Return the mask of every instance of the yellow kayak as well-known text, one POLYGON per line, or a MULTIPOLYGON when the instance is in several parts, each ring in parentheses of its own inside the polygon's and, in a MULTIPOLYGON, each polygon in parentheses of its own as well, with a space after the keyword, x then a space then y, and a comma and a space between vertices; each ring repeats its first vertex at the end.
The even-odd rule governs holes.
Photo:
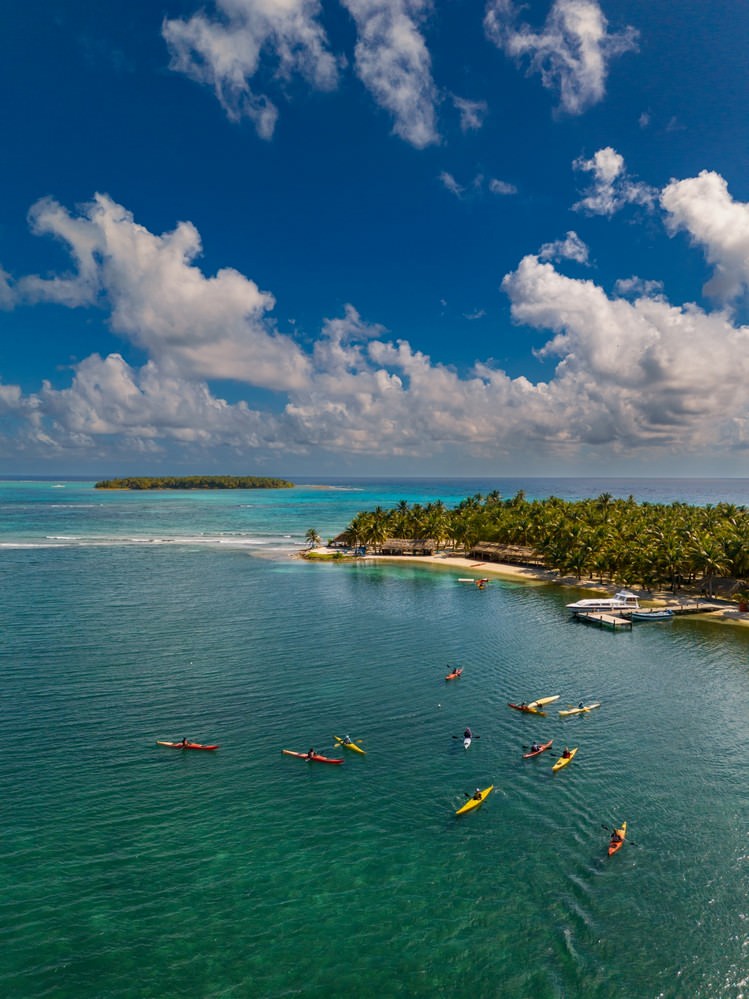
POLYGON ((333 737, 338 745, 340 745, 346 748, 366 756, 366 752, 352 741, 350 742, 345 742, 343 738, 334 735, 333 737))
POLYGON ((586 713, 601 706, 599 701, 582 707, 572 708, 565 710, 560 710, 559 713, 560 717, 564 717, 586 713))
POLYGON ((570 755, 567 757, 563 756, 559 758, 551 769, 555 772, 561 769, 570 763, 578 751, 578 747, 574 747, 569 751, 570 755))
POLYGON ((492 791, 495 785, 492 785, 481 791, 481 798, 470 797, 461 808, 457 810, 455 814, 458 815, 464 814, 480 806, 492 791))
POLYGON ((540 698, 530 702, 528 706, 531 708, 539 708, 559 700, 561 695, 555 695, 551 696, 540 698))

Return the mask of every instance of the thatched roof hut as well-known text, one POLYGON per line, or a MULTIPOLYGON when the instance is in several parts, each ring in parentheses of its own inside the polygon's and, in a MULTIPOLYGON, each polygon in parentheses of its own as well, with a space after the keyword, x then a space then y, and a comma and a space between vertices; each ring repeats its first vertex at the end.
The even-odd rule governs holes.
POLYGON ((424 556, 433 555, 437 547, 437 542, 433 539, 415 539, 389 538, 384 541, 380 547, 381 554, 386 555, 417 555, 424 556))
POLYGON ((530 547, 492 542, 479 542, 471 547, 467 556, 476 560, 533 567, 543 567, 545 563, 543 558, 540 554, 530 547))

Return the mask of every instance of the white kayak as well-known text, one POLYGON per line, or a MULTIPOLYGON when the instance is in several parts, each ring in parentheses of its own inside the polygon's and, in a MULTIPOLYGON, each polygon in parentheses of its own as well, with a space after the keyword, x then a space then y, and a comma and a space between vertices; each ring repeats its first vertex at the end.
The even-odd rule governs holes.
POLYGON ((595 702, 588 705, 586 705, 559 711, 560 717, 564 717, 586 713, 601 706, 599 702, 595 702))
POLYGON ((551 696, 540 698, 528 703, 528 707, 532 709, 536 709, 559 700, 561 695, 555 695, 551 696))

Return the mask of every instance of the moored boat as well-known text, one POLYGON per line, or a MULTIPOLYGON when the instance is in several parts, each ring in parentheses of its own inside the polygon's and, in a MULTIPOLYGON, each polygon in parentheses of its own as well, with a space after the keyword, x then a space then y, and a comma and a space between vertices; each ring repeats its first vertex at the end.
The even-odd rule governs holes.
POLYGON ((651 609, 642 609, 634 610, 628 615, 632 620, 641 621, 663 621, 673 619, 674 613, 671 609, 665 608, 653 608, 651 609))
POLYGON ((635 611, 639 609, 639 600, 636 594, 627 590, 620 590, 612 597, 607 598, 599 597, 582 599, 574 603, 566 605, 568 609, 574 613, 635 611))

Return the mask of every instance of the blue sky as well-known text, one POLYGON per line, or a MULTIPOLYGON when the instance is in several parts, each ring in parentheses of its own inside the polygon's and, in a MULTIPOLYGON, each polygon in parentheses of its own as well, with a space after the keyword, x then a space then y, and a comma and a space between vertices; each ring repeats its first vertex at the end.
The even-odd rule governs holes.
POLYGON ((235 472, 299 475, 749 474, 749 109, 747 105, 749 4, 691 0, 676 7, 669 0, 426 2, 422 0, 163 0, 30 2, 7 13, 0 42, 3 107, 0 153, 0 471, 4 474, 235 472))

